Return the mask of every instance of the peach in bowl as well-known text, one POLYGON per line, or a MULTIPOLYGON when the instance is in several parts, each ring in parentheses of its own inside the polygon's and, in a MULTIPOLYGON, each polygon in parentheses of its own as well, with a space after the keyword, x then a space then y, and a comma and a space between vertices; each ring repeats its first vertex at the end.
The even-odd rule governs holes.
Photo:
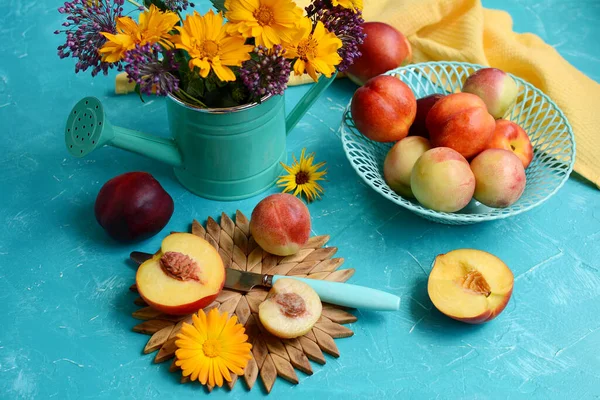
MULTIPOLYGON (((427 115, 419 117, 425 120, 432 148, 448 148, 435 157, 430 153, 427 161, 414 160, 416 149, 400 151, 403 145, 395 146, 400 141, 385 141, 361 132, 353 114, 352 98, 344 112, 341 129, 341 140, 347 157, 356 173, 377 193, 424 218, 440 223, 459 225, 501 219, 522 213, 541 205, 562 187, 571 173, 575 159, 575 143, 572 129, 564 114, 550 98, 531 84, 506 71, 506 75, 514 81, 517 90, 516 101, 502 115, 503 120, 494 121, 500 113, 491 113, 485 98, 478 101, 476 93, 463 93, 462 89, 468 78, 486 66, 457 62, 427 62, 404 66, 388 71, 384 75, 400 80, 411 89, 418 104, 420 99, 437 94, 443 96, 428 106, 427 115), (505 177, 503 182, 491 182, 487 170, 503 160, 509 160, 514 171, 503 170, 505 177), (473 183, 465 167, 469 162, 476 182, 472 198, 468 199, 473 183), (420 168, 408 184, 406 165, 420 168), (457 175, 445 173, 439 162, 450 164, 457 175), (518 187, 524 183, 521 175, 514 179, 521 163, 525 173, 524 188, 518 187), (463 124, 467 130, 461 139, 451 133, 460 131, 463 124), (390 171, 391 159, 402 171, 390 171), (430 200, 446 196, 444 203, 430 200), (486 151, 485 155, 474 162, 477 156, 486 151), (411 160, 401 160, 403 153, 411 160)), ((378 110, 360 110, 363 115, 376 115, 378 110)), ((427 155, 426 150, 420 157, 427 155)))

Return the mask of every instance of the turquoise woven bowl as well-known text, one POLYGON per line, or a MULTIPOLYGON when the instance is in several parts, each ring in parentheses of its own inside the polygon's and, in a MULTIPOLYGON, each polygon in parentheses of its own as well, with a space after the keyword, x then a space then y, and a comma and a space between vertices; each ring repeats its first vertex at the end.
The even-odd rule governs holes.
MULTIPOLYGON (((506 208, 489 208, 473 199, 463 210, 455 213, 439 212, 424 207, 414 199, 402 197, 389 188, 383 177, 383 167, 385 156, 394 143, 381 143, 372 141, 361 134, 356 128, 352 119, 349 103, 345 111, 341 127, 341 138, 345 152, 352 166, 360 177, 375 191, 395 203, 429 220, 444 224, 461 225, 501 219, 516 215, 532 209, 546 201, 562 187, 572 171, 575 159, 575 143, 572 129, 563 113, 551 99, 534 86, 511 74, 519 89, 519 97, 510 114, 504 117, 522 126, 530 137, 534 150, 534 158, 526 171, 527 183, 523 195, 516 203, 506 208)), ((447 94, 459 91, 467 77, 484 66, 474 64, 454 62, 428 62, 410 65, 389 71, 385 74, 394 76, 406 83, 418 98, 437 93, 447 94)))

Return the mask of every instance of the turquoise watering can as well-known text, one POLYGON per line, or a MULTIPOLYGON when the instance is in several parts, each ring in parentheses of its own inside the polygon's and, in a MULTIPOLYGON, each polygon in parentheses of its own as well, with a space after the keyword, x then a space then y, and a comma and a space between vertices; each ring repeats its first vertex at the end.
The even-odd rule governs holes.
POLYGON ((218 200, 236 200, 250 197, 264 191, 274 184, 282 172, 280 163, 286 160, 286 137, 321 94, 335 78, 334 74, 330 79, 322 76, 286 117, 283 96, 266 96, 260 104, 256 103, 229 108, 211 109, 196 108, 185 104, 172 96, 168 96, 166 101, 169 124, 172 139, 163 138, 124 128, 111 125, 106 118, 102 105, 96 97, 86 97, 79 101, 70 112, 65 129, 65 141, 69 154, 82 158, 97 148, 108 145, 143 155, 172 166, 176 177, 185 188, 198 196, 218 200))

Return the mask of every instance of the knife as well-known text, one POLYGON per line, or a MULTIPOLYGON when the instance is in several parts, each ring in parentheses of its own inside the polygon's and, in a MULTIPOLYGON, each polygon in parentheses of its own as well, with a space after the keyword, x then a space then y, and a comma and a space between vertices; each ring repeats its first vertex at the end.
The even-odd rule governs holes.
MULTIPOLYGON (((327 303, 354 308, 358 308, 383 311, 395 311, 399 309, 400 301, 400 297, 386 292, 366 287, 351 284, 288 276, 261 274, 233 269, 231 268, 226 268, 226 279, 224 285, 225 288, 243 292, 247 292, 256 286, 271 287, 278 279, 285 278, 295 279, 303 282, 309 285, 319 296, 322 301, 327 303)), ((131 260, 140 264, 153 257, 153 254, 134 251, 130 255, 131 260)))

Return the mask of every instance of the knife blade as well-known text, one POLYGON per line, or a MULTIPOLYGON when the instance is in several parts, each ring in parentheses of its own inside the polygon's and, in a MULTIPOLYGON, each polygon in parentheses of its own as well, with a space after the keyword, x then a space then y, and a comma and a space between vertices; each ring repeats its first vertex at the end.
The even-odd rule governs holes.
MULTIPOLYGON (((244 292, 250 291, 253 287, 258 286, 271 287, 278 279, 287 278, 295 279, 304 282, 313 288, 317 293, 323 302, 338 305, 355 308, 359 308, 383 311, 394 311, 399 309, 400 301, 399 297, 389 293, 366 287, 344 283, 295 277, 263 274, 237 270, 230 268, 226 268, 226 279, 223 287, 229 289, 244 292)), ((153 254, 134 251, 130 255, 130 259, 139 264, 143 263, 154 256, 153 254)))

